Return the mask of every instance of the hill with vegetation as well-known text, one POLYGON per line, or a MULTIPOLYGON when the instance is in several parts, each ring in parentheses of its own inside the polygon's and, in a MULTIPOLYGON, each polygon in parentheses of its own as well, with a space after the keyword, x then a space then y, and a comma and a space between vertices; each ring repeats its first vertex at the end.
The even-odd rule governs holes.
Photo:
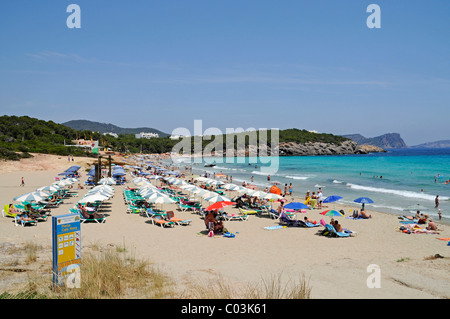
POLYGON ((401 138, 400 134, 396 133, 388 133, 375 137, 367 138, 359 134, 342 135, 345 137, 350 139, 354 141, 360 145, 366 144, 367 145, 371 145, 386 149, 391 149, 406 148, 407 146, 403 139, 401 138))
MULTIPOLYGON (((185 147, 181 150, 192 154, 196 151, 195 142, 200 138, 203 151, 207 145, 210 150, 212 141, 216 141, 219 147, 213 150, 217 153, 225 153, 226 141, 232 141, 234 149, 249 149, 255 142, 247 132, 232 134, 234 136, 211 136, 210 139, 203 137, 187 137, 182 140, 172 140, 168 136, 148 139, 138 139, 132 134, 119 134, 118 138, 108 135, 104 135, 97 131, 85 130, 77 130, 62 124, 37 119, 26 116, 9 116, 5 115, 0 117, 0 159, 17 160, 22 158, 33 156, 29 153, 37 153, 80 156, 96 156, 88 151, 68 145, 72 144, 72 140, 83 138, 99 141, 100 146, 116 152, 127 153, 164 153, 171 152, 178 143, 184 143, 185 147)), ((278 130, 280 146, 287 143, 299 145, 309 143, 318 143, 339 145, 349 140, 343 137, 330 134, 320 134, 297 129, 278 130)), ((267 132, 267 144, 270 149, 272 130, 267 132)), ((256 145, 259 145, 260 132, 256 132, 256 145)))
POLYGON ((138 134, 142 132, 149 133, 157 133, 161 137, 165 137, 170 135, 156 129, 147 127, 131 128, 124 128, 108 123, 103 123, 86 120, 72 120, 61 124, 70 127, 76 130, 83 131, 85 130, 90 131, 102 133, 130 134, 138 134))

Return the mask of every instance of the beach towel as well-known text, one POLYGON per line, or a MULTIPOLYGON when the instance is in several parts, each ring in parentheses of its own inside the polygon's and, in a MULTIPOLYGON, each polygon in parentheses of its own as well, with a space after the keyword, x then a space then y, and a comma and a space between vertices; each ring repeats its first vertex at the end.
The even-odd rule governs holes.
POLYGON ((278 229, 287 228, 286 226, 277 225, 275 226, 268 226, 263 228, 269 230, 274 230, 278 229))

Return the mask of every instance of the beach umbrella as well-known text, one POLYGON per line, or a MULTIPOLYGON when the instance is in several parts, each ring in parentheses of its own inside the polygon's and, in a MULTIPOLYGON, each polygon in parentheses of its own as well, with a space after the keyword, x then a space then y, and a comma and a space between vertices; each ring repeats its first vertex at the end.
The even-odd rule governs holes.
POLYGON ((240 189, 239 188, 239 186, 231 183, 227 183, 229 184, 225 184, 223 187, 223 188, 231 191, 236 190, 240 189))
POLYGON ((373 203, 373 200, 369 199, 371 198, 365 197, 362 197, 355 199, 354 202, 360 203, 362 204, 362 208, 364 211, 364 209, 365 204, 373 203))
POLYGON ((278 200, 282 198, 283 198, 283 197, 277 194, 273 193, 266 193, 263 197, 264 199, 273 200, 278 200))
POLYGON ((49 192, 50 193, 58 191, 60 188, 59 186, 55 185, 52 185, 48 186, 44 186, 37 189, 39 191, 49 192))
POLYGON ((85 203, 90 202, 103 201, 108 199, 108 197, 104 195, 98 194, 93 194, 91 195, 87 195, 82 198, 77 202, 80 203, 85 203))
POLYGON ((281 189, 274 185, 274 186, 271 187, 269 192, 274 194, 281 195, 282 193, 281 189))
POLYGON ((322 202, 325 203, 329 203, 337 201, 343 198, 341 196, 333 195, 328 197, 322 202))
POLYGON ((309 207, 303 203, 299 202, 292 202, 284 206, 284 208, 289 209, 299 210, 302 209, 309 209, 309 207))
POLYGON ((98 184, 102 184, 105 185, 103 184, 109 185, 116 184, 113 178, 103 178, 99 180, 98 183, 98 184))
POLYGON ((51 185, 56 185, 62 187, 66 186, 73 183, 69 182, 71 181, 65 180, 61 180, 59 181, 54 183, 51 185))
POLYGON ((98 186, 94 186, 91 190, 91 191, 93 190, 104 189, 109 191, 114 192, 114 188, 112 186, 108 185, 96 185, 98 186))
POLYGON ((156 196, 153 198, 148 198, 147 201, 153 203, 157 204, 161 204, 161 208, 163 204, 169 204, 176 203, 176 201, 165 195, 162 196, 156 196))
POLYGON ((220 195, 216 193, 216 194, 209 197, 206 197, 205 200, 211 202, 228 201, 232 201, 229 198, 222 195, 220 195))
POLYGON ((94 189, 96 190, 91 190, 87 192, 86 196, 88 195, 92 195, 97 194, 103 196, 105 196, 109 198, 113 196, 115 194, 111 191, 106 189, 94 189))
POLYGON ((232 202, 233 201, 219 201, 207 207, 206 210, 216 210, 221 209, 225 207, 236 203, 232 202))
POLYGON ((340 217, 344 217, 344 215, 338 211, 334 210, 329 210, 325 211, 319 214, 326 216, 331 216, 336 217, 336 216, 340 217))
POLYGON ((19 196, 15 198, 14 197, 14 201, 23 202, 37 202, 42 200, 48 198, 49 194, 47 193, 32 192, 31 192, 19 196), (42 194, 47 194, 43 196, 42 194))
POLYGON ((374 201, 369 198, 365 197, 362 197, 355 199, 354 202, 366 204, 370 203, 374 203, 372 202, 374 201))

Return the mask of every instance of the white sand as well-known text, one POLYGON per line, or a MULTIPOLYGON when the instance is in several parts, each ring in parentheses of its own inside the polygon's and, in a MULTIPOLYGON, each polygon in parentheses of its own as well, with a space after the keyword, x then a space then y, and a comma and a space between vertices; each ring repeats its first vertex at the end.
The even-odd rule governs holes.
MULTIPOLYGON (((127 214, 122 194, 123 186, 115 186, 116 196, 110 200, 104 213, 110 214, 105 224, 87 223, 82 225, 82 246, 93 244, 104 245, 111 244, 125 246, 135 252, 136 257, 147 259, 174 278, 182 285, 209 279, 220 276, 230 284, 238 286, 256 282, 273 275, 283 274, 285 278, 296 279, 304 275, 309 281, 313 298, 450 298, 450 248, 445 241, 436 238, 450 237, 450 227, 437 223, 444 230, 437 234, 405 234, 398 231, 399 219, 395 216, 368 210, 374 218, 367 220, 351 220, 343 218, 338 219, 342 226, 357 232, 357 236, 348 238, 328 238, 317 234, 322 227, 312 228, 286 228, 275 230, 267 230, 263 227, 277 225, 278 221, 265 217, 250 216, 248 220, 225 222, 225 228, 236 234, 236 238, 210 237, 198 233, 205 230, 203 220, 197 215, 176 210, 175 206, 167 205, 163 209, 174 210, 177 217, 192 219, 192 225, 164 228, 151 224, 147 218, 133 214, 127 214), (381 271, 381 288, 368 288, 366 281, 370 274, 366 268, 372 264, 378 265, 381 271), (424 259, 436 254, 446 257, 432 260, 424 259)), ((93 163, 93 159, 77 159, 69 163, 65 157, 43 156, 18 162, 0 162, 0 203, 2 207, 17 196, 53 182, 55 176, 73 164, 82 165, 82 182, 86 180, 85 163, 93 163), (25 187, 19 187, 21 177, 25 179, 25 187)), ((15 227, 11 218, 0 218, 0 241, 5 242, 22 242, 33 241, 50 249, 52 235, 51 220, 40 223, 35 227, 15 227)), ((88 189, 80 190, 79 197, 70 198, 58 208, 52 210, 52 216, 65 214, 88 189)), ((298 214, 298 218, 309 217, 320 221, 322 210, 317 209, 306 214, 298 214)), ((330 204, 330 208, 344 209, 348 214, 350 207, 330 204)), ((228 211, 236 213, 235 209, 228 207, 228 211)), ((134 187, 134 183, 128 182, 129 187, 134 187)))

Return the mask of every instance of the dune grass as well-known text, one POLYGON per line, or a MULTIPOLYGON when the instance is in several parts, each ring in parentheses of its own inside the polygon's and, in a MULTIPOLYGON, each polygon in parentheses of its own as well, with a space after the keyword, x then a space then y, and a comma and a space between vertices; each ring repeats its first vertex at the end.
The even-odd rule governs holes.
POLYGON ((26 280, 23 280, 21 285, 16 285, 13 292, 0 292, 0 299, 166 299, 171 298, 182 299, 310 299, 311 290, 309 283, 303 276, 296 279, 290 278, 285 279, 282 274, 272 275, 255 284, 247 283, 236 285, 229 283, 219 276, 211 281, 205 282, 197 281, 180 285, 149 261, 137 259, 129 248, 109 245, 105 248, 97 245, 92 245, 87 253, 83 253, 81 275, 78 288, 59 287, 53 287, 51 262, 39 263, 38 258, 40 246, 26 243, 22 252, 26 256, 14 266, 24 268, 21 264, 26 265, 26 280))

